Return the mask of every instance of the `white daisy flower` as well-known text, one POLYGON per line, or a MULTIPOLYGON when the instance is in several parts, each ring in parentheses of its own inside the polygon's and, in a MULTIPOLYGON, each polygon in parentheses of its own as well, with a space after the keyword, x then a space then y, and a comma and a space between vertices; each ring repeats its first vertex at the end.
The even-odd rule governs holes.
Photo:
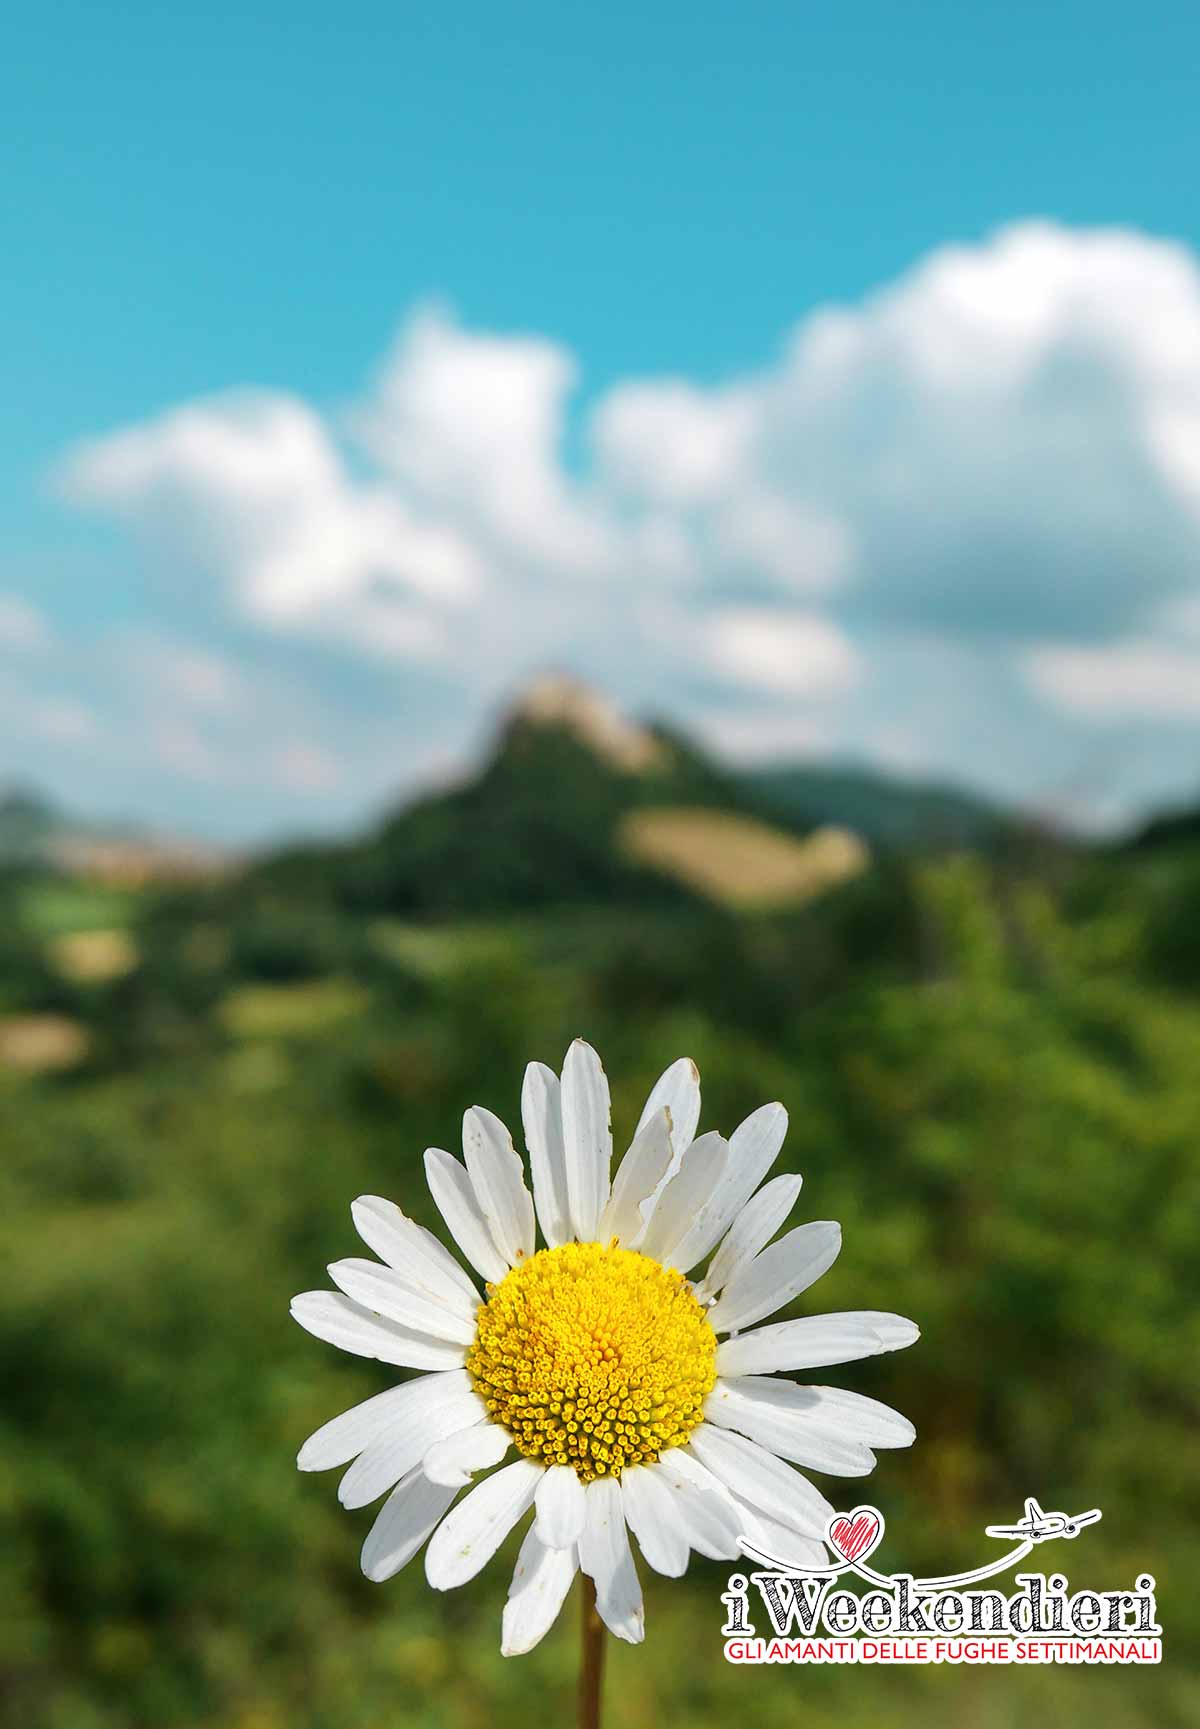
POLYGON ((338 1497, 350 1509, 387 1497, 362 1547, 362 1571, 377 1582, 395 1575, 425 1544, 428 1583, 444 1590, 470 1581, 532 1508, 503 1617, 503 1653, 528 1652, 552 1625, 577 1570, 593 1580, 599 1613, 612 1633, 632 1643, 643 1639, 643 1601, 629 1536, 655 1571, 681 1576, 691 1554, 734 1560, 745 1542, 794 1567, 821 1567, 829 1559, 822 1540, 834 1508, 795 1466, 849 1477, 870 1472, 877 1448, 910 1445, 915 1430, 903 1416, 867 1396, 778 1377, 911 1345, 919 1329, 900 1316, 863 1310, 757 1326, 820 1278, 840 1252, 839 1225, 805 1223, 772 1243, 801 1189, 797 1175, 764 1181, 783 1143, 788 1116, 780 1103, 759 1108, 729 1137, 696 1133, 700 1114, 700 1076, 687 1058, 672 1064, 654 1088, 614 1179, 608 1081, 595 1051, 576 1040, 559 1075, 538 1062, 527 1067, 521 1105, 534 1195, 506 1127, 483 1107, 465 1112, 462 1163, 438 1148, 424 1155, 429 1187, 453 1240, 485 1286, 484 1295, 439 1240, 386 1199, 362 1197, 351 1208, 360 1237, 380 1259, 350 1258, 328 1268, 337 1290, 298 1295, 290 1311, 307 1331, 354 1354, 421 1372, 324 1424, 299 1451, 301 1470, 346 1466, 338 1497))

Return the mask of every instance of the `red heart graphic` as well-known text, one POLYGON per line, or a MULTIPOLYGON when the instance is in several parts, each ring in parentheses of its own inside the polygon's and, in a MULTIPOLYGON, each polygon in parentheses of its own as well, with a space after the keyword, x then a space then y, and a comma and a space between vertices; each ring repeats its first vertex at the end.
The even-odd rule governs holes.
POLYGON ((831 1521, 828 1530, 828 1541, 846 1561, 853 1563, 871 1553, 883 1537, 883 1520, 877 1509, 862 1506, 854 1509, 850 1514, 842 1514, 831 1521))

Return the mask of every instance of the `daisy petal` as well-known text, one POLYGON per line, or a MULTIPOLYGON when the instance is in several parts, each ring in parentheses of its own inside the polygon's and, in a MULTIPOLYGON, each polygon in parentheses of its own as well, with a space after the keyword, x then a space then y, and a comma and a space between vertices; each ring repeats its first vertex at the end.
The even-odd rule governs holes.
POLYGON ((406 1381, 366 1400, 327 1422, 304 1442, 297 1459, 298 1468, 305 1471, 319 1471, 349 1462, 380 1436, 395 1422, 401 1422, 406 1406, 423 1401, 427 1395, 420 1390, 426 1378, 460 1391, 470 1390, 470 1382, 465 1370, 455 1369, 432 1376, 406 1381))
POLYGON ((553 1248, 571 1240, 573 1236, 567 1190, 560 1084, 558 1076, 544 1064, 532 1062, 527 1066, 522 1093, 522 1117, 526 1146, 528 1151, 537 1215, 546 1244, 553 1248))
POLYGON ((394 1269, 377 1262, 355 1257, 331 1264, 327 1269, 334 1283, 349 1297, 364 1308, 410 1329, 469 1346, 475 1338, 474 1315, 465 1315, 460 1308, 448 1309, 444 1303, 417 1294, 394 1269))
POLYGON ((708 1229, 713 1195, 719 1191, 729 1154, 729 1145, 717 1132, 709 1132, 692 1141, 685 1151, 674 1174, 659 1193, 651 1211, 639 1246, 640 1252, 685 1273, 697 1256, 688 1257, 685 1246, 708 1229))
POLYGON ((382 1260, 402 1274, 414 1288, 451 1306, 455 1304, 473 1314, 479 1302, 479 1295, 467 1274, 444 1246, 432 1233, 409 1218, 393 1203, 379 1196, 361 1196, 353 1202, 351 1210, 356 1229, 369 1248, 382 1260))
POLYGON ((764 1514, 759 1510, 734 1497, 742 1527, 743 1544, 789 1569, 802 1570, 818 1570, 830 1566, 830 1557, 825 1545, 817 1539, 800 1533, 764 1514))
POLYGON ((486 1282, 499 1282, 506 1276, 510 1266, 494 1242, 468 1174, 461 1164, 443 1149, 429 1148, 425 1154, 425 1168, 429 1189, 450 1233, 466 1258, 486 1282))
POLYGON ((747 1117, 730 1138, 728 1160, 700 1216, 696 1218, 686 1238, 676 1249, 674 1263, 684 1272, 708 1255, 746 1205, 779 1154, 787 1129, 787 1112, 780 1103, 766 1104, 747 1117))
POLYGON ((886 1449, 911 1446, 916 1434, 914 1425, 899 1412, 877 1400, 839 1387, 804 1385, 771 1376, 745 1375, 719 1382, 749 1396, 768 1401, 780 1409, 795 1412, 813 1427, 844 1436, 869 1447, 886 1449))
POLYGON ((648 1098, 637 1127, 639 1135, 652 1117, 665 1105, 670 1111, 674 1152, 677 1160, 695 1136, 701 1110, 700 1076, 694 1062, 688 1058, 681 1058, 671 1065, 657 1081, 648 1098))
POLYGON ((562 1115, 567 1184, 572 1225, 576 1236, 583 1242, 597 1241, 600 1217, 609 1197, 612 1144, 608 1081, 596 1052, 588 1045, 577 1038, 567 1052, 562 1075, 562 1115))
POLYGON ((434 1440, 480 1423, 487 1415, 482 1399, 471 1389, 444 1385, 448 1377, 426 1377, 413 1384, 422 1396, 411 1399, 388 1427, 358 1455, 340 1481, 338 1495, 343 1507, 352 1508, 367 1505, 389 1490, 418 1464, 434 1440))
POLYGON ((578 1568, 576 1548, 558 1549, 546 1546, 540 1539, 535 1525, 528 1531, 519 1552, 502 1620, 502 1656, 525 1654, 536 1646, 555 1621, 578 1568))
POLYGON ((625 1248, 638 1246, 644 1226, 643 1205, 659 1188, 672 1161, 671 1119, 669 1109, 665 1107, 655 1113, 635 1136, 616 1173, 610 1198, 600 1221, 599 1240, 607 1242, 616 1236, 625 1248))
POLYGON ((883 1312, 863 1311, 812 1316, 773 1325, 719 1343, 716 1359, 717 1372, 727 1376, 806 1369, 849 1362, 909 1346, 920 1336, 917 1326, 900 1316, 883 1312))
POLYGON ((778 1156, 787 1133, 788 1114, 782 1103, 774 1102, 761 1106, 744 1119, 731 1136, 730 1181, 738 1192, 737 1212, 757 1189, 778 1156))
POLYGON ((706 1402, 703 1415, 711 1423, 740 1432, 777 1455, 808 1468, 843 1476, 867 1476, 876 1462, 870 1447, 863 1439, 826 1427, 813 1420, 820 1401, 789 1399, 780 1389, 792 1389, 794 1395, 813 1391, 769 1378, 747 1377, 728 1381, 718 1378, 706 1402))
POLYGON ((461 1367, 466 1355, 462 1346, 415 1331, 379 1317, 339 1292, 313 1291, 300 1294, 291 1301, 290 1312, 295 1320, 311 1334, 348 1352, 394 1365, 422 1369, 445 1369, 461 1367))
POLYGON ((627 1642, 640 1643, 644 1637, 644 1616, 641 1590, 628 1541, 619 1482, 611 1478, 598 1478, 586 1488, 587 1517, 579 1545, 579 1565, 595 1583, 598 1612, 610 1631, 627 1642))
POLYGON ((506 1431, 490 1421, 484 1420, 460 1431, 440 1438, 422 1456, 421 1469, 431 1482, 458 1489, 465 1486, 476 1472, 494 1467, 503 1459, 512 1443, 506 1431))
POLYGON ((426 1554, 426 1573, 429 1584, 439 1590, 456 1588, 475 1576, 488 1561, 532 1502, 543 1467, 523 1457, 478 1483, 450 1512, 435 1532, 426 1554))
POLYGON ((739 1524, 728 1491, 699 1461, 681 1448, 673 1448, 662 1454, 656 1463, 646 1468, 657 1474, 672 1495, 676 1516, 686 1536, 689 1546, 705 1557, 713 1559, 734 1559, 741 1553, 739 1524))
POLYGON ((743 1329, 779 1309, 821 1277, 837 1257, 841 1246, 841 1226, 834 1222, 822 1221, 798 1227, 770 1246, 749 1262, 729 1285, 707 1317, 717 1333, 743 1329))
POLYGON ((689 1543, 675 1506, 675 1498, 663 1479, 649 1467, 635 1466, 624 1469, 620 1481, 624 1514, 628 1527, 633 1531, 645 1560, 656 1572, 669 1577, 682 1577, 688 1565, 689 1543))
POLYGON ((363 1545, 361 1556, 361 1569, 368 1579, 379 1583, 399 1572, 420 1549, 454 1498, 454 1489, 430 1483, 418 1469, 411 1472, 398 1484, 381 1509, 363 1545))
POLYGON ((802 1186, 800 1175, 783 1175, 764 1185, 734 1220, 697 1291, 697 1296, 702 1300, 721 1291, 770 1240, 791 1210, 802 1186))
POLYGON ((481 1107, 472 1107, 464 1113, 462 1137, 465 1163, 477 1198, 494 1242, 511 1265, 532 1255, 534 1250, 535 1227, 533 1202, 525 1186, 522 1163, 506 1127, 493 1113, 481 1107))
POLYGON ((537 1532, 542 1543, 551 1548, 566 1549, 575 1545, 581 1536, 586 1516, 586 1496, 582 1482, 572 1466, 554 1466, 547 1468, 537 1488, 535 1499, 537 1532))
POLYGON ((748 1502, 770 1518, 813 1538, 822 1538, 835 1509, 806 1478, 775 1455, 739 1433, 704 1422, 692 1433, 686 1446, 738 1500, 748 1502))

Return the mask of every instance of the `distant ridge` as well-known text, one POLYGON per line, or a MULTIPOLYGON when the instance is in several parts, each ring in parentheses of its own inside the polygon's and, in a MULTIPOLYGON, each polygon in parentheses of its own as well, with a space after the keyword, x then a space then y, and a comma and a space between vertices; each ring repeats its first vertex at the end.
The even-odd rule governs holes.
POLYGON ((1152 850, 1200 842, 1200 806, 1182 806, 1164 811, 1149 820, 1127 843, 1128 850, 1152 850))
POLYGON ((975 795, 955 787, 895 777, 867 767, 803 764, 772 764, 746 771, 742 783, 775 817, 803 825, 832 824, 849 828, 877 846, 900 851, 990 848, 1014 827, 1014 817, 975 795))
POLYGON ((50 802, 30 788, 15 785, 0 790, 0 862, 30 862, 42 857, 47 846, 63 826, 63 820, 50 802))
POLYGON ((676 727, 630 720, 605 694, 560 673, 546 673, 518 692, 497 726, 491 752, 479 770, 451 788, 399 803, 369 831, 338 840, 268 847, 249 862, 210 846, 124 827, 75 821, 30 787, 0 789, 0 863, 32 863, 120 884, 202 880, 246 868, 259 884, 373 909, 450 914, 460 910, 518 908, 594 900, 637 901, 705 897, 741 906, 809 895, 865 869, 878 851, 989 850, 1018 830, 1018 820, 964 790, 893 777, 862 767, 786 763, 743 769, 717 762, 676 727), (798 855, 796 845, 822 835, 812 855, 798 855))
POLYGON ((41 867, 112 883, 136 887, 149 882, 204 880, 229 868, 231 860, 221 849, 187 840, 143 833, 133 825, 90 823, 72 818, 35 790, 21 785, 0 790, 0 865, 41 867))

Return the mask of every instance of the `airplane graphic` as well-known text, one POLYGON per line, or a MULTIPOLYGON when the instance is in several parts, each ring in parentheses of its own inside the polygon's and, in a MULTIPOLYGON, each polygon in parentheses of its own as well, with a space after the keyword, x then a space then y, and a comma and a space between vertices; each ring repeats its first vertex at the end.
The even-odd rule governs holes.
POLYGON ((1031 1496, 1025 1499, 1025 1517, 1012 1525, 988 1525, 986 1535, 1011 1541, 1035 1543, 1058 1538, 1074 1538, 1082 1527, 1099 1521, 1102 1515, 1098 1508, 1071 1517, 1061 1512, 1044 1512, 1035 1498, 1031 1496))

